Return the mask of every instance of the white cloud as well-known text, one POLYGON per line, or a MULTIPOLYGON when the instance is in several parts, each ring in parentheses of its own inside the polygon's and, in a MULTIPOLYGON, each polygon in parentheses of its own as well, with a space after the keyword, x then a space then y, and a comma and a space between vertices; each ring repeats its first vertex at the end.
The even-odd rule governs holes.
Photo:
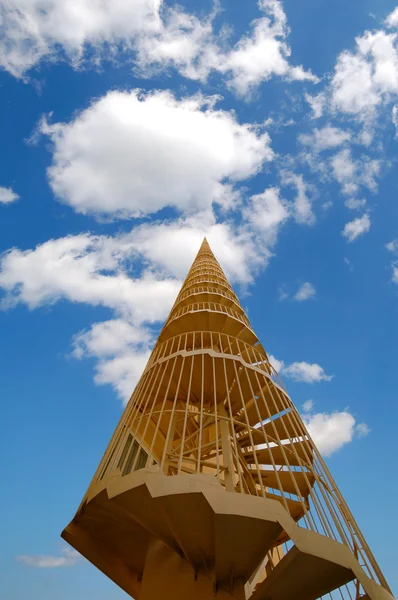
POLYGON ((186 274, 193 261, 203 239, 206 235, 211 247, 229 279, 233 282, 245 284, 252 281, 253 273, 266 266, 271 255, 269 248, 276 240, 276 229, 271 237, 271 229, 267 239, 263 237, 261 231, 257 232, 246 226, 236 227, 227 221, 217 223, 211 211, 168 222, 154 222, 140 226, 134 229, 129 239, 129 244, 154 266, 182 279, 186 274))
POLYGON ((283 369, 285 364, 284 362, 279 360, 275 357, 274 356, 269 354, 268 357, 271 364, 277 373, 280 373, 283 369))
POLYGON ((272 355, 269 355, 269 359, 271 364, 279 374, 287 377, 297 382, 311 383, 325 381, 331 381, 333 377, 326 374, 323 368, 319 365, 315 363, 299 362, 294 362, 288 365, 283 361, 281 361, 272 355))
POLYGON ((151 332, 144 328, 135 326, 131 323, 123 319, 119 318, 103 322, 96 323, 87 331, 81 332, 74 337, 74 349, 73 353, 75 357, 80 358, 87 353, 90 356, 108 357, 118 354, 127 347, 147 347, 153 341, 151 332))
POLYGON ((162 28, 160 17, 161 0, 136 0, 129 2, 122 0, 109 0, 105 2, 98 0, 49 0, 44 4, 38 0, 1 0, 0 5, 4 30, 4 36, 1 43, 0 52, 2 66, 12 74, 19 77, 45 57, 54 60, 59 57, 58 46, 62 49, 72 63, 77 64, 81 61, 88 46, 98 55, 107 48, 109 57, 116 51, 115 44, 122 44, 126 50, 131 45, 134 37, 140 34, 152 35, 162 28))
POLYGON ((125 405, 128 401, 142 373, 150 355, 149 349, 147 352, 136 352, 132 351, 119 354, 112 358, 99 361, 96 367, 96 371, 94 380, 98 384, 111 384, 125 405))
POLYGON ((398 137, 398 105, 395 104, 392 109, 392 121, 395 128, 395 137, 398 137))
POLYGON ((353 210, 362 209, 365 207, 366 203, 366 199, 362 199, 350 198, 345 201, 345 206, 350 209, 353 210))
POLYGON ((307 414, 302 415, 305 424, 314 442, 321 454, 328 457, 345 445, 353 440, 355 433, 355 419, 347 410, 342 412, 307 414))
POLYGON ((363 127, 356 137, 355 142, 360 145, 362 145, 366 147, 370 147, 372 143, 373 139, 375 135, 375 130, 368 125, 370 124, 365 123, 363 127))
POLYGON ((350 242, 354 241, 358 237, 369 231, 371 224, 369 216, 365 213, 363 216, 347 223, 346 224, 341 234, 350 242))
POLYGON ((372 83, 372 72, 371 65, 360 55, 354 55, 346 51, 339 56, 332 82, 332 87, 333 93, 332 100, 333 106, 345 113, 354 113, 367 115, 378 104, 379 100, 377 93, 373 88, 372 83))
POLYGON ((322 208, 325 212, 329 210, 333 205, 333 202, 330 200, 322 203, 322 208))
POLYGON ((398 36, 396 31, 389 31, 388 27, 397 27, 397 8, 386 18, 385 27, 364 32, 355 38, 355 47, 342 51, 336 61, 332 78, 322 91, 316 95, 305 94, 305 99, 311 107, 313 119, 323 116, 338 118, 342 122, 346 123, 348 118, 353 123, 362 125, 362 129, 352 142, 380 151, 380 147, 375 144, 374 137, 377 132, 374 125, 384 107, 391 105, 393 123, 397 128, 398 64, 398 36))
POLYGON ((215 201, 224 206, 237 200, 232 185, 259 172, 264 162, 272 160, 273 154, 268 133, 252 125, 238 123, 233 112, 218 110, 214 107, 215 97, 208 98, 198 95, 178 100, 169 92, 159 91, 146 95, 135 90, 129 92, 112 91, 79 114, 69 123, 48 124, 42 121, 40 130, 53 140, 53 163, 48 172, 50 183, 56 195, 79 212, 117 216, 138 216, 154 213, 167 206, 173 206, 182 211, 206 210, 215 201))
POLYGON ((95 323, 89 330, 81 332, 74 337, 73 345, 74 347, 73 354, 78 359, 90 357, 97 359, 94 381, 99 385, 106 384, 111 384, 124 403, 128 401, 143 371, 150 354, 151 347, 154 342, 153 335, 147 328, 135 325, 125 319, 117 318, 104 322, 95 323))
POLYGON ((398 26, 398 7, 397 7, 387 16, 386 20, 386 24, 390 27, 394 27, 398 26))
POLYGON ((353 265, 352 265, 350 260, 346 257, 344 257, 344 262, 347 266, 350 271, 353 271, 353 265))
POLYGON ((297 193, 294 200, 293 211, 293 218, 299 223, 308 225, 312 225, 315 221, 315 216, 312 210, 312 203, 308 194, 309 189, 302 175, 298 175, 288 170, 281 170, 281 176, 282 184, 286 186, 291 186, 295 188, 297 193))
POLYGON ((334 177, 340 184, 342 189, 342 193, 349 196, 355 195, 358 191, 360 186, 365 187, 374 192, 377 192, 377 186, 376 177, 380 174, 381 164, 381 160, 372 159, 364 154, 357 160, 353 160, 350 148, 345 148, 333 156, 330 161, 334 177))
POLYGON ((369 434, 371 430, 369 426, 364 423, 360 423, 356 426, 355 430, 358 438, 366 437, 369 434))
POLYGON ((311 412, 314 407, 314 401, 310 399, 311 400, 307 400, 303 405, 303 411, 306 413, 311 412))
POLYGON ((386 244, 385 246, 388 251, 393 253, 398 252, 398 240, 392 240, 392 241, 386 244))
POLYGON ((146 363, 155 334, 148 326, 164 321, 181 286, 182 281, 199 248, 204 236, 208 239, 229 279, 242 284, 250 283, 255 271, 265 267, 271 254, 268 245, 276 242, 276 231, 272 236, 270 223, 266 242, 262 229, 256 234, 248 225, 237 227, 228 222, 218 223, 210 211, 169 222, 154 222, 133 228, 131 232, 112 237, 83 234, 48 241, 31 250, 11 249, 0 258, 0 286, 5 293, 2 303, 6 308, 23 302, 31 308, 52 304, 63 299, 111 309, 116 318, 92 326, 76 335, 73 342, 75 358, 95 358, 95 383, 100 384, 111 384, 123 400, 128 399, 146 363))
MULTIPOLYGON (((316 403, 312 400, 307 400, 303 405, 303 412, 302 417, 304 422, 320 453, 328 457, 345 445, 353 440, 355 436, 359 438, 367 436, 371 430, 365 423, 361 423, 357 424, 355 418, 346 410, 340 412, 336 411, 332 413, 314 413, 313 410, 316 403)), ((269 360, 279 374, 289 376, 298 381, 303 381, 310 382, 324 380, 330 381, 332 377, 325 375, 324 370, 318 365, 310 365, 307 363, 292 363, 290 366, 286 367, 284 362, 277 359, 269 354, 269 360)))
POLYGON ((299 158, 310 167, 311 171, 319 175, 321 180, 325 182, 335 179, 340 184, 342 194, 354 197, 349 201, 353 204, 352 208, 358 208, 359 204, 353 205, 361 201, 354 199, 362 186, 376 193, 378 188, 377 179, 380 174, 383 163, 382 159, 370 156, 369 152, 373 151, 375 146, 365 152, 361 151, 355 159, 351 147, 353 143, 362 146, 367 146, 371 144, 374 133, 369 127, 364 127, 359 134, 354 135, 352 131, 347 131, 337 127, 328 125, 320 129, 315 128, 310 134, 301 134, 298 139, 304 147, 299 158), (331 156, 320 155, 327 150, 338 150, 331 156))
POLYGON ((32 250, 22 251, 18 249, 13 249, 3 255, 0 264, 0 285, 7 294, 3 304, 13 305, 19 302, 25 302, 31 309, 44 304, 52 304, 61 299, 89 304, 95 306, 101 305, 113 309, 119 313, 130 315, 133 320, 153 322, 165 317, 180 288, 180 282, 171 278, 158 279, 149 271, 140 273, 138 278, 132 279, 129 275, 125 261, 130 257, 131 253, 127 238, 109 238, 105 236, 92 236, 87 233, 45 242, 32 250))
POLYGON ((393 273, 392 277, 392 281, 397 284, 398 284, 398 266, 393 264, 392 267, 393 273))
POLYGON ((281 301, 285 300, 290 297, 296 301, 305 301, 312 298, 316 295, 316 289, 314 285, 309 282, 304 282, 299 288, 294 295, 287 291, 285 284, 281 285, 278 290, 279 300, 281 301))
POLYGON ((293 80, 318 82, 318 78, 311 73, 306 71, 301 67, 292 67, 288 61, 290 50, 285 41, 288 34, 286 15, 279 0, 260 0, 258 4, 260 9, 267 15, 252 22, 253 30, 251 35, 243 37, 230 52, 218 57, 218 70, 231 73, 230 85, 241 95, 246 95, 252 88, 257 86, 260 82, 265 81, 273 75, 277 75, 293 80))
POLYGON ((360 438, 365 437, 370 433, 371 429, 364 423, 357 424, 353 415, 346 410, 340 412, 335 410, 333 413, 313 413, 314 402, 310 400, 304 403, 303 408, 305 414, 302 415, 303 420, 314 442, 321 454, 328 457, 345 445, 353 441, 354 437, 360 438))
POLYGON ((320 152, 340 146, 351 140, 351 133, 347 131, 343 131, 342 129, 328 125, 320 129, 315 128, 311 134, 303 134, 299 136, 299 141, 303 144, 309 146, 316 152, 320 152))
POLYGON ((381 168, 382 164, 380 159, 371 159, 368 157, 363 156, 359 161, 360 169, 360 176, 359 183, 374 192, 377 192, 378 186, 376 181, 376 177, 380 175, 381 168))
POLYGON ((287 366, 283 367, 282 371, 283 375, 287 376, 295 381, 300 382, 311 383, 323 381, 331 381, 333 376, 327 375, 322 367, 316 363, 298 362, 294 362, 287 366))
POLYGON ((283 301, 289 297, 289 294, 286 290, 286 288, 285 283, 278 288, 278 297, 280 301, 283 301))
POLYGON ((174 67, 185 77, 205 81, 211 72, 218 72, 225 75, 229 84, 240 94, 247 94, 257 85, 275 75, 290 80, 318 82, 317 78, 300 66, 292 66, 289 61, 291 51, 286 41, 289 31, 281 2, 277 0, 259 0, 258 6, 263 15, 251 23, 251 32, 244 36, 233 46, 229 43, 226 25, 217 36, 213 31, 213 18, 220 13, 217 2, 211 12, 202 19, 186 12, 180 7, 171 7, 161 0, 135 0, 131 3, 124 0, 70 0, 66 3, 61 0, 48 0, 44 8, 41 0, 0 0, 0 8, 3 20, 4 35, 0 45, 0 64, 14 76, 20 77, 43 60, 54 61, 65 58, 75 67, 92 62, 95 66, 103 59, 117 58, 122 53, 123 59, 130 62, 139 74, 149 77, 154 70, 174 67))
POLYGON ((372 32, 367 31, 363 35, 356 38, 356 48, 355 52, 344 51, 338 58, 331 84, 331 99, 332 107, 345 113, 353 115, 364 121, 368 120, 374 116, 376 108, 389 100, 398 93, 398 57, 396 43, 396 35, 382 30, 372 32))
MULTIPOLYGON (((153 272, 158 277, 164 277, 164 273, 176 277, 180 280, 184 278, 199 248, 205 235, 230 280, 245 284, 250 283, 254 271, 265 267, 270 254, 267 246, 276 242, 276 230, 271 234, 272 228, 278 228, 278 220, 270 222, 267 228, 260 229, 258 239, 248 227, 235 228, 227 222, 217 223, 210 212, 168 222, 154 222, 134 228, 131 233, 114 240, 114 248, 119 248, 121 253, 120 259, 123 266, 123 256, 139 256, 147 266, 148 272, 153 272), (269 233, 264 238, 264 231, 269 233)), ((147 362, 156 335, 142 323, 163 320, 172 304, 156 294, 154 298, 162 312, 162 319, 159 313, 156 319, 150 317, 153 313, 150 308, 151 297, 148 289, 148 314, 133 302, 128 311, 122 306, 113 308, 124 317, 100 323, 95 323, 89 330, 81 332, 75 336, 73 354, 78 358, 92 357, 96 359, 94 380, 98 384, 111 384, 124 403, 128 400, 147 362)), ((273 204, 274 197, 271 193, 270 210, 278 210, 273 204)), ((174 289, 174 298, 179 290, 174 289)))
POLYGON ((184 12, 181 7, 168 7, 163 2, 161 13, 163 20, 158 30, 150 33, 143 32, 137 37, 135 42, 136 54, 133 60, 134 71, 145 77, 149 77, 157 71, 173 66, 184 77, 205 82, 211 70, 217 68, 221 51, 220 42, 226 42, 222 29, 218 40, 213 34, 213 19, 219 13, 218 4, 214 4, 213 10, 202 20, 191 14, 184 12))
MULTIPOLYGON (((395 255, 398 255, 398 240, 392 240, 392 241, 386 244, 385 246, 388 251, 395 255)), ((398 284, 398 262, 395 260, 391 262, 392 274, 392 282, 396 284, 398 284)))
POLYGON ((72 566, 84 558, 75 550, 68 547, 61 550, 61 556, 41 555, 22 555, 15 557, 18 561, 28 566, 38 568, 55 568, 72 566))
POLYGON ((319 93, 319 94, 312 96, 308 94, 305 94, 305 99, 310 106, 312 110, 312 119, 316 119, 320 118, 323 114, 325 106, 326 100, 325 93, 319 93))
POLYGON ((354 193, 357 191, 358 187, 354 181, 356 177, 356 165, 352 159, 351 151, 347 148, 332 157, 331 164, 336 179, 343 187, 343 192, 348 193, 354 193))
POLYGON ((1 187, 0 185, 0 204, 8 204, 13 202, 19 199, 19 197, 11 188, 1 187))
POLYGON ((297 301, 305 301, 315 296, 316 294, 316 290, 314 286, 310 283, 308 282, 304 282, 300 287, 296 294, 295 293, 294 299, 297 301))
POLYGON ((267 188, 263 193, 255 195, 251 197, 247 207, 243 210, 243 215, 247 223, 261 234, 263 241, 268 244, 274 244, 280 227, 289 217, 290 213, 288 203, 280 197, 280 190, 277 188, 267 188))

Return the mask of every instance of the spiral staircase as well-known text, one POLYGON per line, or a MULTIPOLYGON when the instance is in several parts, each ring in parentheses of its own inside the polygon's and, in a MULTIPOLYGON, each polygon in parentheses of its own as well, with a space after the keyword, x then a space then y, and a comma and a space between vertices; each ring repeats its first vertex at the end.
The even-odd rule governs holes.
POLYGON ((318 598, 392 600, 390 589, 352 515, 225 276, 205 239, 191 268, 138 383, 76 515, 61 535, 75 548, 136 600, 172 599, 313 600, 318 598))

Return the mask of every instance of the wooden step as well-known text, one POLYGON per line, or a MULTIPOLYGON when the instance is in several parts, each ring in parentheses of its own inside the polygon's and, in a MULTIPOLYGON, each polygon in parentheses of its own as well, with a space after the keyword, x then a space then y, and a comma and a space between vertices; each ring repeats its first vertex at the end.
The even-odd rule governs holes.
POLYGON ((273 469, 266 470, 261 468, 259 472, 254 469, 249 469, 250 474, 256 482, 259 482, 261 477, 263 485, 269 488, 278 489, 281 487, 284 492, 298 495, 297 494, 297 488, 302 497, 307 497, 308 496, 310 489, 315 483, 315 477, 309 472, 304 473, 301 471, 279 471, 277 472, 273 469))
POLYGON ((254 451, 256 454, 257 460, 259 464, 272 465, 272 458, 276 466, 277 465, 281 465, 300 466, 302 460, 304 464, 313 457, 307 457, 307 449, 301 442, 282 444, 249 451, 244 453, 244 456, 249 464, 255 464, 254 457, 254 451))
POLYGON ((268 576, 257 587, 250 600, 315 600, 327 594, 353 580, 355 576, 352 570, 352 562, 348 548, 332 540, 309 531, 305 531, 305 543, 300 547, 295 545, 287 553, 268 576))
MULTIPOLYGON (((309 505, 307 501, 301 501, 293 500, 289 498, 285 498, 285 501, 288 507, 288 511, 293 520, 297 522, 302 518, 305 512, 304 507, 309 511, 309 505)), ((276 500, 281 503, 281 505, 286 509, 282 496, 266 492, 266 497, 272 500, 276 500)))
MULTIPOLYGON (((266 443, 268 437, 268 441, 275 441, 279 439, 281 440, 302 438, 303 440, 306 434, 305 430, 295 422, 294 415, 290 412, 277 417, 265 423, 261 426, 251 429, 251 435, 253 440, 256 445, 266 443)), ((251 445, 249 432, 246 427, 246 431, 239 436, 239 440, 241 447, 247 446, 251 445)))
MULTIPOLYGON (((247 376, 250 377, 253 394, 257 397, 245 402, 247 415, 250 425, 254 426, 260 422, 267 420, 277 414, 283 412, 292 408, 290 399, 284 390, 277 385, 268 377, 264 374, 260 374, 247 368, 247 376)), ((237 417, 243 423, 247 423, 245 414, 243 413, 237 417)), ((251 397, 246 394, 245 398, 251 397)))
POLYGON ((291 410, 282 415, 264 424, 265 433, 269 436, 275 438, 276 432, 281 440, 306 436, 306 431, 301 424, 300 426, 298 417, 293 414, 291 410))

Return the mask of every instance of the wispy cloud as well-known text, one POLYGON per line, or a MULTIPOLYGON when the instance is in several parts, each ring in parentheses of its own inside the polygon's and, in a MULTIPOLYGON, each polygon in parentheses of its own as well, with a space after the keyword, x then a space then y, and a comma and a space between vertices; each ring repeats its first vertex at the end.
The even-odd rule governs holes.
POLYGON ((331 381, 334 375, 327 375, 322 367, 315 363, 299 362, 295 362, 283 368, 282 373, 286 376, 298 382, 313 383, 323 381, 331 381))
POLYGON ((310 399, 305 402, 304 401, 303 407, 303 411, 307 413, 307 412, 311 412, 314 406, 314 401, 310 399))
POLYGON ((17 561, 25 565, 36 568, 52 568, 69 567, 74 565, 84 558, 75 550, 67 547, 61 550, 61 556, 45 555, 20 555, 16 557, 17 561))
POLYGON ((315 152, 320 152, 338 147, 351 140, 351 133, 349 132, 333 126, 328 125, 320 129, 316 128, 313 130, 311 134, 301 134, 299 137, 299 141, 303 144, 310 147, 315 152))
POLYGON ((344 227, 342 234, 347 240, 348 242, 352 242, 360 236, 361 236, 370 230, 371 222, 369 215, 365 213, 363 216, 347 223, 344 227))
POLYGON ((294 296, 295 301, 305 301, 316 296, 316 290, 315 288, 311 283, 307 282, 306 282, 301 285, 299 289, 294 296))
POLYGON ((392 109, 392 121, 395 128, 395 137, 398 137, 398 105, 396 104, 395 104, 392 109))
POLYGON ((269 360, 279 374, 287 377, 297 382, 312 383, 324 381, 331 381, 334 375, 327 375, 322 367, 316 363, 298 362, 294 362, 287 366, 284 361, 280 361, 272 355, 269 355, 269 360))
POLYGON ((385 245, 386 248, 389 252, 394 253, 398 253, 398 240, 395 239, 385 245))
POLYGON ((19 199, 19 195, 14 192, 10 187, 1 187, 0 185, 0 204, 8 204, 14 202, 19 199))
POLYGON ((312 209, 312 200, 310 196, 310 190, 304 179, 303 175, 294 173, 294 172, 287 170, 282 170, 280 174, 282 183, 283 185, 295 188, 296 192, 293 203, 293 211, 292 211, 294 219, 299 223, 307 225, 313 225, 316 219, 312 209))

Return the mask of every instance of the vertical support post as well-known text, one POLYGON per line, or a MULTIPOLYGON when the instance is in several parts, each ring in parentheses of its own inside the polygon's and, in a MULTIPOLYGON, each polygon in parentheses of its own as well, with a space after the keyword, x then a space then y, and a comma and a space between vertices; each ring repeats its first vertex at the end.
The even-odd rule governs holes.
POLYGON ((234 471, 230 435, 229 426, 229 422, 226 417, 226 412, 224 406, 220 405, 219 413, 220 415, 220 427, 222 450, 224 467, 225 487, 226 491, 232 492, 235 491, 234 484, 234 476, 233 478, 234 471))
POLYGON ((174 437, 176 426, 177 417, 177 413, 175 411, 171 418, 170 428, 168 432, 165 449, 164 449, 163 472, 168 476, 168 472, 170 463, 170 458, 169 456, 173 446, 174 437))

